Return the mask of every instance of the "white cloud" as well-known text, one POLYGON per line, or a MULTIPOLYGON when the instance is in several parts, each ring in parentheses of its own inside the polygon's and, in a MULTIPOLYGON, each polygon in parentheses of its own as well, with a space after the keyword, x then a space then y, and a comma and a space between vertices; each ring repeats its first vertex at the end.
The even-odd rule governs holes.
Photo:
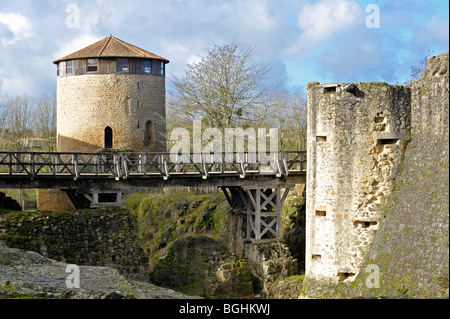
POLYGON ((303 33, 301 36, 301 41, 305 41, 315 43, 323 41, 340 31, 348 28, 354 25, 360 21, 364 21, 362 17, 362 9, 355 1, 347 0, 323 0, 313 4, 307 3, 298 15, 298 24, 303 33))
POLYGON ((58 47, 58 50, 53 56, 54 59, 58 59, 75 52, 88 46, 100 40, 105 37, 98 36, 88 33, 84 33, 66 42, 61 42, 58 47))
POLYGON ((32 36, 32 24, 28 18, 18 13, 8 13, 0 12, 0 24, 4 24, 9 30, 12 34, 12 38, 7 37, 3 37, 1 40, 3 45, 6 46, 13 44, 18 41, 26 38, 32 36))
POLYGON ((273 18, 268 11, 268 7, 263 3, 259 0, 257 1, 247 1, 244 3, 242 8, 238 8, 240 15, 240 19, 244 29, 246 30, 265 31, 270 31, 276 24, 273 18))

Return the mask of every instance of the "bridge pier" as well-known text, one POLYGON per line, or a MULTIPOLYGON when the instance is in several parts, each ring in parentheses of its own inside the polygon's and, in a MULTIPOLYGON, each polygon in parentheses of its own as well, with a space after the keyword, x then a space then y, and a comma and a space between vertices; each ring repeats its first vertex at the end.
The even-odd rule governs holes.
POLYGON ((221 187, 224 194, 234 213, 246 215, 246 240, 254 242, 267 242, 281 239, 281 209, 290 189, 286 187, 284 190, 280 187, 239 186, 234 187, 221 187))

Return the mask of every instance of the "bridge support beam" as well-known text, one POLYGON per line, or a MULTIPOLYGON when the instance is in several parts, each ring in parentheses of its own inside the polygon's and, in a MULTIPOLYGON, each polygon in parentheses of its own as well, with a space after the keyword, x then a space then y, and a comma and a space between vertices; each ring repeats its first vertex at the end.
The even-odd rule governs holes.
POLYGON ((79 209, 84 208, 89 208, 112 207, 120 207, 124 206, 124 202, 131 193, 124 192, 120 192, 84 193, 80 193, 76 191, 70 190, 65 190, 75 208, 79 209))
POLYGON ((234 213, 246 215, 246 239, 255 243, 272 241, 281 239, 281 212, 283 204, 289 192, 289 188, 283 189, 279 187, 268 188, 264 188, 256 186, 251 186, 247 187, 221 187, 234 213))

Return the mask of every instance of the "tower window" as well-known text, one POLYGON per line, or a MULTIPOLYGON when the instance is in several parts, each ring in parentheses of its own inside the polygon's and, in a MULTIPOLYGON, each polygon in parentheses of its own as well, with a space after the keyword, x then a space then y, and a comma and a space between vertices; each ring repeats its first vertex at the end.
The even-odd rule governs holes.
POLYGON ((124 58, 118 58, 117 61, 117 72, 129 72, 129 64, 128 59, 124 58))
POLYGON ((60 63, 58 63, 57 66, 57 76, 61 75, 60 74, 60 63))
POLYGON ((150 146, 153 145, 154 141, 154 138, 153 125, 152 121, 148 121, 146 122, 145 137, 145 144, 146 146, 150 146))
POLYGON ((151 60, 144 60, 144 73, 146 73, 150 74, 151 72, 151 60))
POLYGON ((66 74, 72 74, 73 70, 73 60, 70 60, 66 62, 66 74))
POLYGON ((97 72, 98 60, 99 59, 87 59, 87 72, 97 72))
POLYGON ((105 128, 104 133, 104 148, 112 148, 113 144, 113 134, 112 130, 109 126, 105 128))
POLYGON ((164 62, 161 62, 161 75, 164 75, 165 70, 164 69, 164 62))

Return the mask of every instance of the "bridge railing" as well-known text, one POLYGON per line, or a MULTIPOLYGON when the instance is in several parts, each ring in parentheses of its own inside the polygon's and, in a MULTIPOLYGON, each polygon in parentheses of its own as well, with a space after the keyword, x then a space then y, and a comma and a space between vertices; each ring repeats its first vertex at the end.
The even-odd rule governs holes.
POLYGON ((170 176, 189 175, 200 175, 204 178, 214 175, 238 175, 243 178, 248 175, 267 175, 286 176, 290 174, 297 174, 306 172, 306 152, 300 151, 285 151, 276 153, 224 153, 212 154, 198 153, 182 154, 156 153, 49 153, 27 152, 0 152, 0 177, 6 175, 35 177, 40 176, 69 176, 76 178, 87 176, 94 176, 113 177, 117 179, 124 178, 146 176, 160 176, 167 180, 170 176))

